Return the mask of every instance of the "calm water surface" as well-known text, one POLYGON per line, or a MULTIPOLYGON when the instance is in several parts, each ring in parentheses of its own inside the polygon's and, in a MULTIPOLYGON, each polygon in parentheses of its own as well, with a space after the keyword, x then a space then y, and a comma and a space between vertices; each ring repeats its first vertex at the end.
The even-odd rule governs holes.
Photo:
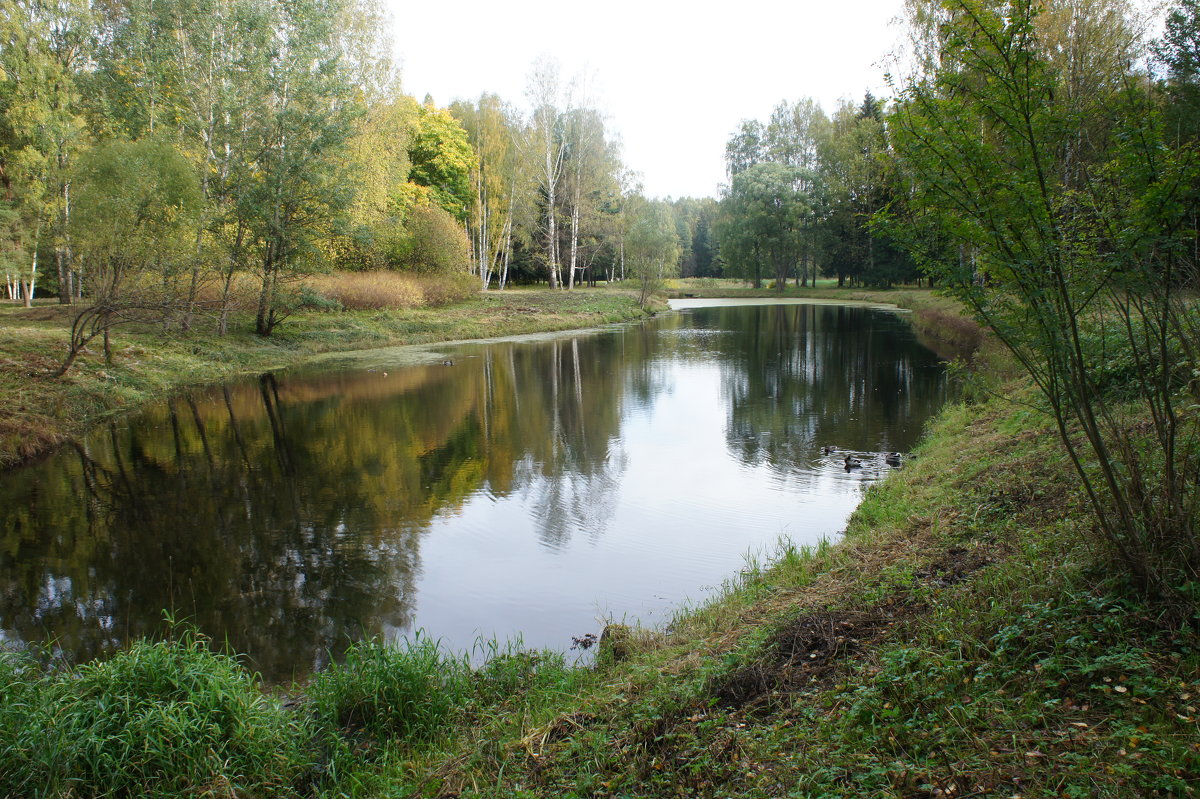
POLYGON ((270 681, 304 676, 364 636, 397 638, 422 628, 454 649, 470 649, 477 636, 523 639, 526 646, 568 649, 572 636, 598 631, 607 618, 661 622, 682 602, 699 600, 741 567, 748 552, 770 551, 781 536, 806 545, 838 534, 866 486, 886 472, 883 453, 909 450, 946 394, 944 370, 896 313, 856 307, 795 304, 694 308, 636 326, 535 341, 461 345, 422 365, 401 365, 412 355, 383 349, 318 372, 286 372, 182 397, 96 431, 89 439, 32 466, 0 476, 0 638, 10 644, 51 641, 69 658, 83 661, 160 630, 165 610, 246 654, 270 681), (824 445, 857 452, 865 467, 848 473, 824 445))

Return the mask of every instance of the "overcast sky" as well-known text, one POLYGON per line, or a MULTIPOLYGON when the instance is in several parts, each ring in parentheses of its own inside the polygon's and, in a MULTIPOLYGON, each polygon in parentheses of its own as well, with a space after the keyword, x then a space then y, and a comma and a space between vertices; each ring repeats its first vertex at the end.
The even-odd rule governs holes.
POLYGON ((621 135, 624 163, 641 174, 645 192, 651 196, 716 196, 724 176, 723 145, 742 119, 766 119, 779 100, 814 97, 830 114, 841 97, 857 101, 868 87, 878 95, 886 94, 881 61, 901 37, 895 22, 904 0, 727 0, 719 5, 689 0, 602 0, 593 3, 562 0, 475 0, 441 3, 388 0, 394 17, 396 46, 405 91, 421 99, 428 92, 441 107, 458 98, 473 99, 486 90, 525 108, 525 87, 533 59, 546 53, 558 61, 564 79, 580 73, 591 74, 597 106, 608 114, 610 129, 621 135))

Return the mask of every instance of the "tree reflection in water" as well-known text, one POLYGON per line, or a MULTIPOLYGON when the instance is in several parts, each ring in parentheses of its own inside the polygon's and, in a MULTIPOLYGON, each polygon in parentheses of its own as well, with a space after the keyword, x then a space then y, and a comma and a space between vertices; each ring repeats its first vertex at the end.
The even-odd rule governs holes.
POLYGON ((0 486, 0 636, 15 643, 53 640, 68 657, 83 661, 160 630, 165 610, 241 652, 271 681, 301 676, 339 654, 352 639, 410 630, 416 612, 422 544, 431 529, 452 519, 478 497, 525 502, 540 546, 549 554, 563 552, 579 539, 599 545, 621 512, 632 450, 622 431, 631 415, 646 415, 673 390, 678 369, 720 367, 722 401, 727 409, 726 447, 743 464, 762 465, 792 481, 812 480, 814 453, 824 442, 865 450, 907 450, 942 397, 944 381, 931 353, 914 345, 902 322, 889 315, 844 308, 782 307, 709 309, 597 335, 463 347, 454 354, 452 369, 442 365, 275 376, 178 398, 96 432, 70 450, 5 475, 0 486))

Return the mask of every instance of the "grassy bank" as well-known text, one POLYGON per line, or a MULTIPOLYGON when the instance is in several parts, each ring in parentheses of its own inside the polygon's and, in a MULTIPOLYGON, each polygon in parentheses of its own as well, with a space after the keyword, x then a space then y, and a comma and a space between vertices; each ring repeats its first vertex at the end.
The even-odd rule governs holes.
POLYGON ((815 796, 1186 796, 1200 778, 1200 661, 1196 628, 1163 623, 1099 565, 1103 561, 1086 544, 1090 521, 1050 430, 1043 420, 1002 400, 948 408, 907 466, 868 493, 841 544, 803 552, 785 548, 767 567, 753 566, 714 603, 678 618, 668 633, 633 635, 620 660, 579 676, 568 694, 533 686, 472 717, 437 749, 408 753, 395 778, 426 785, 427 796, 815 796))
POLYGON ((905 466, 868 491, 841 543, 802 551, 784 545, 768 563, 750 563, 711 603, 681 612, 665 631, 610 628, 593 668, 569 668, 559 655, 503 650, 479 671, 424 640, 403 651, 366 644, 286 697, 267 697, 231 659, 214 656, 187 634, 173 644, 144 644, 105 663, 49 675, 11 658, 0 669, 0 795, 122 795, 524 797, 966 797, 1128 797, 1193 795, 1200 773, 1200 620, 1169 622, 1135 597, 1092 544, 1090 517, 1047 418, 1030 408, 1028 386, 1010 379, 945 410, 905 466))
POLYGON ((113 332, 114 363, 105 364, 98 340, 64 379, 48 377, 65 356, 72 309, 49 304, 27 309, 10 305, 0 306, 0 469, 20 462, 88 429, 98 421, 185 387, 293 365, 319 353, 573 329, 642 318, 635 294, 627 291, 586 289, 568 293, 533 289, 519 289, 483 294, 449 306, 295 313, 268 339, 253 335, 249 319, 236 319, 225 337, 200 329, 184 334, 152 328, 122 327, 113 332))

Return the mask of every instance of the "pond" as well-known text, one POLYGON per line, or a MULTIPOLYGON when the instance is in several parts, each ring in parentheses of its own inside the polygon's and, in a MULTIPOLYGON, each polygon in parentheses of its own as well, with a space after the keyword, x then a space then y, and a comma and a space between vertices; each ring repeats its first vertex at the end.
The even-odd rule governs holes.
POLYGON ((795 303, 693 307, 640 324, 580 333, 425 349, 375 350, 178 397, 99 429, 83 441, 0 478, 0 641, 9 646, 47 642, 63 657, 78 663, 162 630, 164 617, 187 621, 240 653, 270 682, 302 678, 363 637, 400 638, 420 629, 455 650, 470 650, 481 637, 567 651, 575 637, 598 632, 608 619, 662 623, 684 603, 701 601, 755 554, 770 553, 781 538, 808 545, 838 535, 866 486, 886 475, 885 453, 909 451, 947 394, 944 366, 914 336, 902 314, 865 307, 795 303), (862 459, 862 468, 844 468, 847 450, 862 459))

